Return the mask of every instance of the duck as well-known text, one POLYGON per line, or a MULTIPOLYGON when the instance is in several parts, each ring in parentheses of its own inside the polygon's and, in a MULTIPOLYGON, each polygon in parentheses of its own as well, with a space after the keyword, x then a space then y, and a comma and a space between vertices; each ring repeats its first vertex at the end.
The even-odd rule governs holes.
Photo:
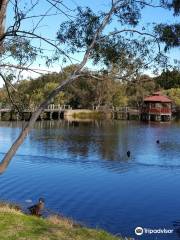
POLYGON ((41 212, 44 208, 45 202, 43 198, 39 198, 39 199, 38 203, 32 206, 28 207, 29 212, 30 210, 31 215, 40 216, 41 216, 41 212))
POLYGON ((155 142, 158 144, 161 142, 158 140, 155 142))
POLYGON ((131 153, 128 149, 127 153, 127 157, 130 157, 131 153))

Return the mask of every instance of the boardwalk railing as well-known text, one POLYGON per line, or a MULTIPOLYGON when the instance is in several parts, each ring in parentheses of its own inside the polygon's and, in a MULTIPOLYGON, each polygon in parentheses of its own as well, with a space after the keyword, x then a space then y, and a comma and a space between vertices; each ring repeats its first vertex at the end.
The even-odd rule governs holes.
POLYGON ((122 107, 118 107, 110 106, 112 107, 106 106, 95 106, 94 105, 93 110, 102 111, 106 111, 121 112, 126 112, 124 113, 133 112, 139 112, 140 110, 139 108, 135 107, 127 107, 129 106, 122 107))
MULTIPOLYGON (((99 111, 103 111, 120 112, 128 113, 129 112, 140 112, 140 109, 135 107, 127 107, 129 106, 123 107, 119 107, 97 106, 93 106, 93 110, 99 111)), ((69 105, 64 105, 56 104, 58 105, 53 104, 49 104, 45 110, 44 108, 44 112, 57 111, 73 110, 71 109, 73 108, 69 105)), ((3 108, 5 109, 0 109, 0 112, 10 112, 14 109, 8 108, 3 108)), ((23 112, 33 112, 37 109, 33 108, 28 108, 30 109, 24 109, 23 112)))
POLYGON ((65 109, 69 110, 73 108, 69 105, 63 105, 57 104, 59 105, 51 104, 49 105, 48 105, 47 109, 52 110, 67 110, 65 109))
MULTIPOLYGON (((84 109, 80 109, 72 110, 71 106, 69 105, 64 105, 56 104, 58 105, 53 104, 49 104, 47 107, 39 117, 39 119, 43 119, 48 120, 65 118, 63 117, 67 116, 71 116, 76 113, 83 112, 90 112, 93 110, 84 109)), ((140 112, 138 108, 126 107, 117 107, 97 106, 99 107, 94 107, 94 110, 101 112, 101 111, 109 117, 117 119, 131 119, 129 118, 133 116, 138 117, 140 116, 140 112)), ((12 111, 14 110, 10 108, 6 108, 4 109, 0 109, 0 120, 5 119, 13 120, 17 120, 22 119, 29 120, 35 110, 36 109, 24 109, 20 115, 17 111, 12 111)))
MULTIPOLYGON (((61 111, 66 110, 70 110, 73 108, 69 105, 63 105, 57 104, 59 105, 51 104, 49 105, 48 105, 46 109, 43 110, 45 111, 50 110, 54 111, 52 110, 58 110, 60 111, 63 110, 61 111)), ((10 112, 14 109, 8 108, 2 108, 1 107, 0 112, 10 112)), ((27 108, 29 109, 24 109, 23 112, 33 112, 37 109, 35 108, 27 108)))

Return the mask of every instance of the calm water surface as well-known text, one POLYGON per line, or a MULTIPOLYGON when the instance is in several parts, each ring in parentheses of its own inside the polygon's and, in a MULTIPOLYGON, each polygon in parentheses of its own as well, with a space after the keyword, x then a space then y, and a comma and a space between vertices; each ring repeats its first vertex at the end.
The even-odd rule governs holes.
MULTIPOLYGON (((34 128, 3 175, 0 176, 0 199, 10 200, 23 204, 26 208, 30 204, 27 200, 35 201, 40 197, 46 198, 46 207, 93 227, 102 228, 116 234, 135 237, 134 232, 135 227, 140 226, 148 228, 164 228, 175 229, 175 233, 170 235, 143 236, 135 239, 180 239, 180 123, 149 124, 115 121, 84 123, 54 122, 37 122, 34 128), (133 156, 128 159, 125 154, 129 149, 133 156), (160 139, 160 144, 156 144, 156 139, 160 139)), ((14 123, 0 122, 0 155, 1 159, 19 133, 23 123, 14 123)))

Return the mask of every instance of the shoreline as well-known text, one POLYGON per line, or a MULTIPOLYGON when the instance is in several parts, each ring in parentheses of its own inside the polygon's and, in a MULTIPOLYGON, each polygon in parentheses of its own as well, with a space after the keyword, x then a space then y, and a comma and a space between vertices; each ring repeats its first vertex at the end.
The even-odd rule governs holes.
POLYGON ((65 240, 69 239, 78 240, 120 240, 129 239, 127 238, 117 237, 103 230, 99 229, 94 229, 81 225, 77 223, 73 220, 68 218, 63 217, 57 214, 51 215, 46 218, 38 217, 26 214, 20 209, 20 205, 18 205, 11 203, 4 202, 0 202, 0 240, 10 239, 17 240, 23 239, 36 240, 34 239, 42 240, 46 239, 47 240, 65 240))

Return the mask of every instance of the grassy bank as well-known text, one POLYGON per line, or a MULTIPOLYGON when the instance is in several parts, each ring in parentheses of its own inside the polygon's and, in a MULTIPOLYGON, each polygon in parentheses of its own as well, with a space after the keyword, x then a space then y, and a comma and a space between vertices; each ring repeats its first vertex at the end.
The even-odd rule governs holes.
POLYGON ((86 228, 79 225, 68 219, 56 216, 51 216, 47 219, 39 218, 34 216, 26 215, 16 208, 16 209, 11 205, 4 204, 0 204, 0 239, 3 240, 119 240, 123 238, 118 238, 111 235, 104 231, 91 229, 86 228))
POLYGON ((72 116, 76 119, 76 118, 79 119, 101 119, 99 120, 109 117, 109 118, 111 117, 109 113, 109 115, 104 113, 105 112, 90 111, 92 112, 81 112, 77 113, 79 112, 73 114, 72 116))

